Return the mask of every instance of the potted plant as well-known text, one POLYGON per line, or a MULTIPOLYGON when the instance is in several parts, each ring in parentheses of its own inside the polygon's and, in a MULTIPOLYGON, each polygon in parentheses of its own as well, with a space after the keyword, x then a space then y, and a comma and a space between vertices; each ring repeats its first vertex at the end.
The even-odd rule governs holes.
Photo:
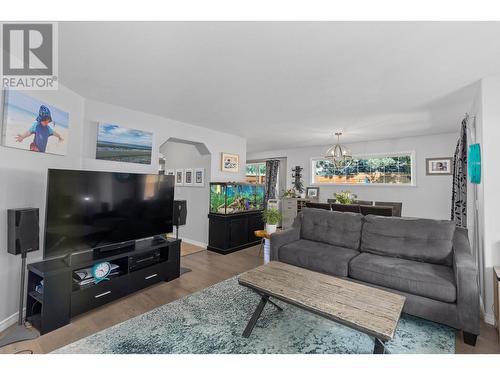
POLYGON ((333 193, 333 195, 337 203, 344 204, 349 204, 353 203, 353 199, 357 197, 349 191, 342 191, 339 193, 333 193))
POLYGON ((265 224, 265 229, 268 234, 271 234, 275 232, 278 224, 281 221, 282 217, 281 213, 278 209, 274 208, 270 208, 263 211, 262 216, 263 220, 266 225, 265 224))
POLYGON ((282 192, 281 198, 296 198, 297 196, 297 194, 294 188, 291 188, 282 192))

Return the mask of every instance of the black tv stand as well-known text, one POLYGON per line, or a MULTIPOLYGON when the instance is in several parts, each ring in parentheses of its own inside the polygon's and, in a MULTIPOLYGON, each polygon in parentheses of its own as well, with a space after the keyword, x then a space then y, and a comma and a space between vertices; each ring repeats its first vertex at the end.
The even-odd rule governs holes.
POLYGON ((180 240, 172 239, 163 237, 155 238, 139 241, 106 253, 96 253, 92 250, 74 254, 69 262, 63 258, 52 259, 34 263, 28 265, 28 291, 26 311, 26 317, 40 333, 44 334, 70 323, 73 317, 97 307, 162 281, 169 281, 179 277, 180 273, 180 240), (97 284, 91 284, 84 286, 80 286, 72 280, 75 271, 91 267, 95 264, 104 261, 110 262, 119 266, 116 274, 97 284), (154 253, 154 263, 140 267, 132 267, 141 257, 148 258, 154 253), (43 295, 37 292, 34 288, 41 283, 42 279, 44 283, 43 295))
POLYGON ((93 252, 95 256, 100 258, 105 257, 109 254, 113 253, 122 252, 126 252, 130 249, 134 247, 136 243, 136 241, 129 241, 121 243, 106 246, 98 247, 93 249, 93 252))

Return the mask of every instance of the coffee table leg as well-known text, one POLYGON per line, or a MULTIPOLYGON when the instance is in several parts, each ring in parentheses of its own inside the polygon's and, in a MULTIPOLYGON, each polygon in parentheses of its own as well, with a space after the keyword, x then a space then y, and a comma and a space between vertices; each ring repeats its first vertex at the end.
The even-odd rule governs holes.
POLYGON ((277 304, 270 299, 268 299, 268 302, 272 304, 274 307, 280 311, 283 311, 283 309, 277 304))
POLYGON ((375 338, 375 342, 374 347, 373 354, 384 354, 385 348, 385 343, 377 338, 375 338))
MULTIPOLYGON (((267 296, 268 300, 268 302, 274 306, 277 310, 282 311, 284 310, 276 303, 271 300, 269 296, 267 296)), ((259 292, 257 292, 258 295, 262 297, 266 296, 266 295, 259 292)))
POLYGON ((260 301, 245 329, 243 333, 243 337, 248 338, 252 332, 254 327, 255 327, 256 323, 260 316, 265 306, 269 299, 269 296, 262 296, 260 301))

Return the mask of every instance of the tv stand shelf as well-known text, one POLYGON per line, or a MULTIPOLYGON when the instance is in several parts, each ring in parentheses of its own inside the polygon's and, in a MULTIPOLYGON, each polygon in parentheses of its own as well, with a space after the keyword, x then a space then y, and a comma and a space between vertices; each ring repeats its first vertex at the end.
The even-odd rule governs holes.
POLYGON ((69 258, 64 259, 60 258, 33 263, 28 265, 28 290, 26 314, 28 320, 42 335, 70 323, 71 318, 112 301, 162 281, 169 281, 179 277, 180 273, 180 240, 163 238, 140 241, 122 248, 103 253, 95 252, 91 250, 74 254, 69 258), (108 280, 104 280, 98 283, 81 286, 73 280, 74 272, 83 269, 92 267, 96 263, 104 261, 118 265, 119 274, 110 276, 108 280), (43 293, 39 293, 34 289, 43 280, 43 293), (154 262, 149 259, 155 252, 154 262), (148 258, 142 265, 140 260, 148 258))

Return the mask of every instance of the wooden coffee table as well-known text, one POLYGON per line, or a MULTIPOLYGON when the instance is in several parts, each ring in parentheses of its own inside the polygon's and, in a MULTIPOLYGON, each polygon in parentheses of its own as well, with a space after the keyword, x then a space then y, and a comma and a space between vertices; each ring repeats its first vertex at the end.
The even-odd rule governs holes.
POLYGON ((246 327, 243 333, 243 337, 249 337, 267 302, 271 303, 280 310, 282 309, 269 299, 272 297, 352 328, 374 337, 375 341, 373 353, 378 354, 384 353, 385 343, 393 338, 405 301, 405 297, 396 294, 335 277, 315 272, 306 269, 275 261, 266 264, 249 271, 239 276, 238 280, 240 284, 253 290, 261 296, 261 300, 246 327))

